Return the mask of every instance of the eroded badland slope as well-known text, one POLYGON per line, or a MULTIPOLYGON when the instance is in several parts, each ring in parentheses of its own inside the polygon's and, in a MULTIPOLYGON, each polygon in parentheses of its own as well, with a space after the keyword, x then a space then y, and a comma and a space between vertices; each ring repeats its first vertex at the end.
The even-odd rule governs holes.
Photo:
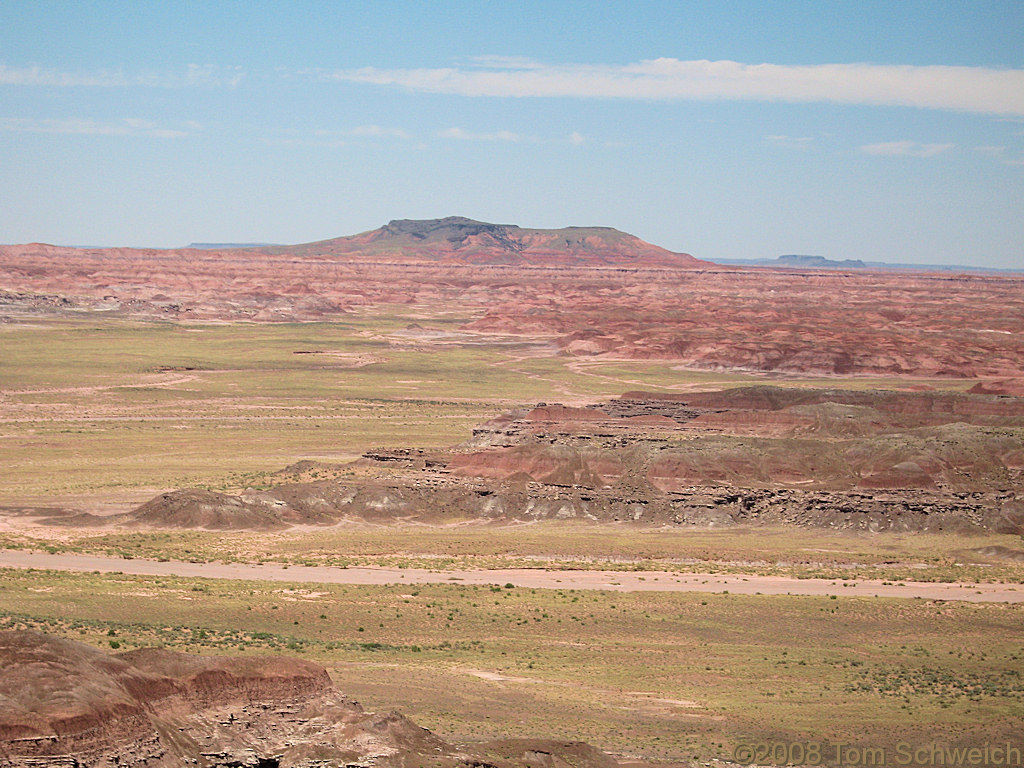
POLYGON ((858 374, 1022 378, 1024 369, 1024 278, 1019 276, 794 269, 747 269, 716 266, 651 245, 609 228, 525 229, 453 217, 439 220, 395 222, 361 235, 287 247, 216 250, 72 249, 39 244, 0 247, 0 317, 91 311, 105 315, 186 321, 219 320, 296 321, 338 319, 368 306, 410 305, 438 312, 457 308, 469 318, 463 328, 480 334, 543 337, 569 356, 669 360, 700 369, 802 372, 827 375, 858 374))
POLYGON ((467 746, 448 743, 399 714, 368 712, 334 687, 326 670, 313 662, 285 657, 204 657, 147 647, 111 656, 84 644, 36 631, 0 631, 0 765, 24 768, 35 766, 99 768, 197 765, 209 768, 310 768, 349 765, 375 765, 384 768, 414 765, 437 768, 527 768, 531 766, 589 768, 612 768, 616 761, 584 743, 527 739, 467 746))

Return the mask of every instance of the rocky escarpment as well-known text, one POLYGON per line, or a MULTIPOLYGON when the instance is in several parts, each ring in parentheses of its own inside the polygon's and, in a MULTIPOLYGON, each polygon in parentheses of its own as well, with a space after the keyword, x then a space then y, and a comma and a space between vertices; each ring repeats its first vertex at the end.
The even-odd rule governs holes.
MULTIPOLYGON (((270 489, 228 494, 188 488, 162 494, 127 514, 109 517, 52 515, 52 524, 138 527, 270 530, 297 525, 333 525, 343 520, 434 523, 462 520, 509 522, 545 519, 574 519, 654 525, 727 525, 744 522, 875 530, 983 530, 1024 534, 1024 431, 1024 399, 984 394, 758 387, 674 395, 637 392, 586 408, 544 403, 503 414, 475 428, 471 439, 454 449, 433 451, 406 449, 372 451, 349 469, 350 477, 304 482, 286 482, 270 489)), ((306 471, 301 463, 284 474, 297 479, 306 471)))
POLYGON ((1015 492, 1024 489, 1024 399, 964 393, 784 388, 758 385, 721 391, 670 394, 628 392, 621 398, 584 409, 544 405, 504 414, 476 428, 472 439, 450 458, 448 469, 458 474, 501 480, 516 478, 558 485, 649 487, 668 493, 696 486, 745 489, 777 489, 852 492, 880 490, 949 493, 1015 492))
MULTIPOLYGON (((280 529, 303 521, 302 510, 309 506, 331 505, 331 515, 317 515, 321 525, 353 520, 384 524, 417 522, 431 524, 470 520, 510 523, 552 519, 603 523, 711 527, 746 523, 879 531, 958 531, 979 530, 1024 535, 1024 506, 1012 492, 943 493, 906 489, 879 491, 814 491, 780 488, 733 488, 725 486, 679 485, 668 492, 649 486, 596 486, 586 484, 590 477, 585 473, 574 478, 582 482, 556 484, 523 480, 521 474, 503 482, 449 477, 401 477, 352 487, 331 481, 299 486, 282 486, 246 503, 267 506, 287 493, 293 500, 277 520, 280 529)), ((194 491, 181 490, 147 502, 145 516, 133 512, 118 518, 92 518, 91 524, 151 528, 198 528, 160 507, 169 498, 168 507, 209 504, 209 500, 193 498, 194 491)), ((245 516, 234 523, 207 530, 248 529, 245 516)), ((227 496, 222 516, 237 508, 239 498, 227 496)), ((67 524, 63 518, 54 518, 52 523, 67 524)))
POLYGON ((450 744, 397 713, 372 714, 334 688, 325 669, 311 662, 279 657, 253 658, 199 657, 157 649, 144 649, 110 656, 86 645, 35 631, 0 631, 0 766, 7 768, 166 768, 188 764, 208 768, 323 768, 348 765, 372 765, 388 768, 422 765, 426 768, 460 768, 489 765, 488 756, 500 754, 502 768, 567 765, 577 768, 614 768, 616 761, 586 744, 530 739, 464 746, 450 744))

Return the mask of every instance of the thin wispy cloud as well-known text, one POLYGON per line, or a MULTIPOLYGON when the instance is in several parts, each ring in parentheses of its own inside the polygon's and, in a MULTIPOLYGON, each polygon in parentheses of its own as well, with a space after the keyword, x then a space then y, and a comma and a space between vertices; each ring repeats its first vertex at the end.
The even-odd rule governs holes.
POLYGON ((473 67, 482 67, 502 69, 541 69, 545 67, 543 63, 525 56, 482 55, 480 56, 475 56, 464 59, 468 66, 473 67))
POLYGON ((974 152, 985 155, 1005 165, 1014 166, 1024 166, 1024 156, 1019 153, 1012 153, 1008 147, 1003 145, 982 145, 973 147, 974 152))
POLYGON ((487 132, 479 132, 469 131, 459 127, 453 127, 436 132, 435 137, 463 141, 524 143, 537 144, 570 144, 576 146, 581 146, 588 143, 588 137, 577 131, 571 132, 568 136, 556 138, 544 137, 519 133, 507 130, 487 132))
POLYGON ((243 80, 244 74, 241 68, 200 65, 189 65, 183 70, 172 72, 148 72, 128 74, 120 70, 102 70, 94 72, 68 72, 35 66, 29 67, 11 67, 0 64, 0 86, 89 87, 119 87, 142 86, 172 88, 185 87, 235 87, 243 80))
POLYGON ((412 136, 403 129, 384 127, 372 124, 370 125, 357 126, 349 131, 349 135, 355 136, 378 137, 386 137, 404 139, 408 139, 412 136))
POLYGON ((393 69, 369 67, 318 73, 327 80, 402 87, 413 91, 479 97, 554 97, 657 100, 714 99, 888 105, 963 111, 997 115, 1024 115, 1024 70, 953 66, 896 66, 861 63, 799 66, 662 58, 619 66, 570 64, 551 65, 516 58, 486 57, 462 67, 393 69))
POLYGON ((1004 155, 1007 149, 1006 146, 984 145, 980 146, 977 146, 972 149, 976 152, 994 157, 1000 157, 1004 155))
POLYGON ((271 137, 263 137, 258 140, 262 144, 269 146, 300 147, 311 147, 337 149, 349 146, 347 141, 340 139, 329 139, 325 138, 321 139, 299 138, 271 137))
POLYGON ((796 137, 785 135, 767 135, 763 139, 770 144, 784 147, 792 149, 807 149, 814 141, 814 137, 796 137))
POLYGON ((495 132, 471 132, 458 127, 453 127, 438 132, 437 135, 441 138, 470 141, 490 141, 519 142, 530 138, 511 131, 503 130, 495 132))
MULTIPOLYGON (((114 121, 101 121, 87 118, 49 119, 17 118, 0 118, 0 130, 29 133, 116 136, 145 136, 157 138, 177 138, 187 136, 194 130, 183 130, 164 127, 149 121, 131 118, 114 121)), ((190 127, 199 125, 192 122, 190 127)))
POLYGON ((0 64, 0 85, 27 86, 86 87, 113 87, 129 85, 128 79, 123 73, 115 71, 104 71, 89 74, 64 72, 38 67, 10 67, 0 64))
POLYGON ((924 144, 906 140, 871 144, 861 146, 860 150, 865 154, 877 156, 904 156, 925 158, 940 155, 954 148, 956 144, 948 143, 932 143, 924 144))
POLYGON ((268 145, 337 148, 345 147, 358 142, 358 140, 378 138, 408 140, 414 138, 411 134, 403 129, 372 124, 367 124, 345 129, 317 129, 305 134, 296 135, 294 131, 288 132, 283 136, 275 136, 260 138, 261 142, 268 145))

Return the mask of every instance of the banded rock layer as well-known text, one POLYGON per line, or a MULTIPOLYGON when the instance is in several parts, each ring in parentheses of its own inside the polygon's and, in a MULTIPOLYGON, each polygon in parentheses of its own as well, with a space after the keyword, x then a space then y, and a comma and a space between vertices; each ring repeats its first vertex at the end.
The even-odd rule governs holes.
POLYGON ((584 743, 527 739, 471 745, 452 745, 396 713, 370 713, 335 689, 325 668, 308 661, 282 657, 203 657, 150 648, 110 656, 85 644, 33 631, 0 631, 0 766, 7 768, 165 768, 192 765, 208 768, 333 768, 349 765, 373 765, 385 768, 419 765, 425 768, 540 768, 615 768, 615 760, 584 743))

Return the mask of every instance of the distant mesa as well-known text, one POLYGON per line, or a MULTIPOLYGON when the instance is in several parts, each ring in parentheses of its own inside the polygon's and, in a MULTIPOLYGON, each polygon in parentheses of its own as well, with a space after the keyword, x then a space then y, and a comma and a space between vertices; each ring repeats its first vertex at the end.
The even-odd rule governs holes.
POLYGON ((879 262, 865 262, 859 259, 834 260, 820 255, 794 254, 785 254, 772 259, 765 258, 757 259, 744 259, 722 258, 714 259, 713 263, 727 265, 813 269, 835 269, 839 270, 881 268, 881 269, 909 267, 911 265, 895 265, 879 262))
POLYGON ((416 220, 393 220, 383 227, 356 235, 299 245, 263 249, 270 254, 291 253, 302 256, 346 257, 393 263, 428 262, 447 264, 528 266, 619 266, 685 268, 706 266, 689 254, 673 252, 648 243, 634 236, 609 227, 569 227, 558 229, 532 229, 513 225, 482 222, 463 217, 453 216, 440 219, 416 220))
MULTIPOLYGON (((457 216, 438 219, 419 220, 397 219, 377 229, 354 235, 295 245, 280 245, 257 243, 192 243, 183 249, 102 248, 87 251, 99 255, 116 255, 122 258, 166 258, 192 251, 216 251, 228 258, 232 252, 243 251, 245 258, 295 256, 301 258, 383 264, 422 264, 533 267, 610 267, 690 269, 709 266, 688 254, 670 251, 610 227, 569 227, 558 229, 534 229, 505 224, 494 224, 457 216)), ((84 256, 83 250, 40 243, 0 246, 0 261, 27 257, 84 256)))
POLYGON ((808 255, 787 254, 778 257, 776 261, 780 266, 809 267, 837 269, 862 269, 868 267, 863 261, 858 259, 833 260, 819 255, 808 255))
POLYGON ((763 258, 758 259, 742 258, 714 258, 708 260, 714 264, 733 266, 775 267, 811 269, 856 270, 880 270, 906 272, 947 272, 962 273, 966 272, 988 274, 1012 274, 1021 272, 1021 268, 994 268, 969 265, 947 265, 896 263, 880 261, 864 261, 860 259, 833 260, 819 255, 785 254, 773 259, 763 258))
POLYGON ((834 260, 820 255, 786 254, 773 259, 716 259, 714 263, 748 266, 779 267, 813 269, 841 269, 894 268, 902 265, 891 265, 879 262, 865 262, 859 259, 834 260))
POLYGON ((185 248, 199 250, 217 250, 270 247, 280 244, 262 242, 258 243, 214 243, 194 242, 190 244, 185 248))

